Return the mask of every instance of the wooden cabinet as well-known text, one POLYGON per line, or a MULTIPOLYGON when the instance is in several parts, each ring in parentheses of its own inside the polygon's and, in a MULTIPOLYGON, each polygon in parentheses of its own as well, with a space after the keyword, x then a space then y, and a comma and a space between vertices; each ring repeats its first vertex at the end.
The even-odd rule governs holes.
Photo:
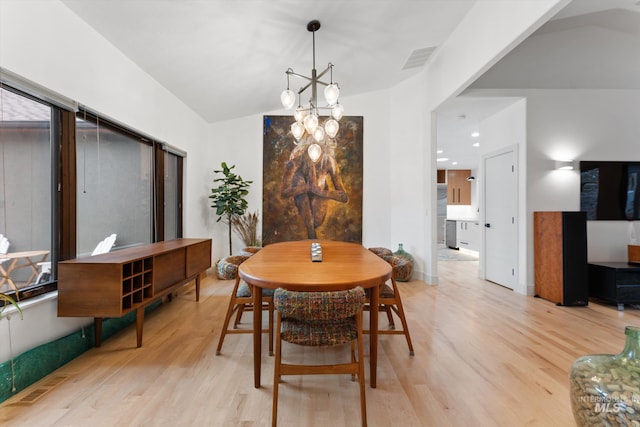
POLYGON ((467 179, 471 174, 471 170, 447 170, 447 182, 448 204, 451 205, 471 205, 471 183, 467 179))
POLYGON ((534 265, 535 295, 561 305, 587 305, 589 296, 587 256, 586 221, 586 212, 534 212, 534 265))
POLYGON ((142 342, 142 326, 144 315, 144 308, 152 302, 174 291, 179 287, 195 280, 196 288, 196 300, 199 300, 200 275, 211 267, 211 239, 179 239, 128 248, 90 257, 59 262, 58 267, 58 317, 95 317, 96 346, 100 345, 102 319, 106 317, 121 317, 136 309, 138 348, 142 342))
POLYGON ((437 184, 445 184, 447 183, 446 170, 444 169, 438 169, 437 172, 437 184))

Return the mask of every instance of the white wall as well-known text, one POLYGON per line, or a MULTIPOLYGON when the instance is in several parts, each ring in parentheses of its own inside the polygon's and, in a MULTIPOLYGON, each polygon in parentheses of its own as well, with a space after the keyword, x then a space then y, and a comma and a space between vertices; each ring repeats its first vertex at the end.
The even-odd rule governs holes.
MULTIPOLYGON (((534 284, 533 253, 533 211, 580 211, 580 181, 579 170, 563 171, 555 170, 555 160, 621 160, 640 161, 640 152, 637 147, 640 133, 640 122, 637 118, 637 113, 640 109, 640 91, 623 90, 494 90, 473 90, 473 95, 500 96, 520 96, 526 98, 526 241, 524 250, 526 250, 527 292, 532 295, 534 284)), ((627 261, 626 246, 629 242, 629 221, 587 221, 588 261, 627 261)), ((634 224, 637 231, 640 224, 637 220, 634 224)))
MULTIPOLYGON (((214 170, 224 160, 236 164, 245 179, 254 179, 256 187, 261 181, 261 115, 210 126, 140 69, 57 0, 1 0, 0 5, 0 66, 85 105, 100 113, 188 152, 185 168, 185 236, 190 237, 208 237, 212 232, 215 240, 214 259, 220 249, 220 230, 213 224, 208 201, 214 170)), ((365 219, 363 241, 365 245, 393 246, 400 242, 418 258, 417 277, 437 284, 436 243, 436 187, 435 144, 431 114, 447 98, 456 94, 569 0, 520 0, 516 2, 487 0, 476 3, 449 40, 438 49, 424 72, 390 90, 345 99, 347 114, 365 116, 365 219)), ((29 324, 47 325, 47 332, 41 336, 27 328, 27 321, 12 322, 13 348, 14 354, 64 335, 89 320, 55 318, 55 299, 26 309, 29 324)), ((8 342, 8 321, 0 320, 0 342, 8 342)), ((261 206, 253 192, 250 198, 251 208, 261 206)), ((0 361, 8 359, 3 345, 0 349, 0 361)))
MULTIPOLYGON (((363 172, 365 185, 363 191, 363 245, 368 246, 382 246, 393 247, 390 236, 391 218, 391 171, 394 167, 392 156, 393 144, 390 140, 389 105, 389 91, 380 91, 358 96, 340 98, 347 116, 364 116, 363 172)), ((209 188, 213 186, 213 168, 218 169, 221 161, 236 165, 235 171, 245 179, 253 180, 248 198, 250 212, 262 209, 262 198, 263 178, 262 174, 263 124, 263 115, 291 115, 290 111, 278 110, 272 112, 211 124, 209 140, 213 142, 207 146, 207 155, 210 171, 209 188)), ((214 259, 228 254, 228 231, 225 224, 215 222, 216 218, 212 209, 209 208, 208 228, 214 237, 214 259)), ((242 243, 234 234, 233 239, 234 252, 242 247, 242 243)))
MULTIPOLYGON (((430 147, 430 155, 424 155, 422 168, 426 182, 436 183, 435 161, 436 139, 430 129, 437 126, 432 112, 440 105, 448 99, 459 94, 470 84, 567 4, 571 0, 521 0, 515 1, 485 0, 476 2, 449 38, 437 49, 427 65, 426 82, 426 103, 423 117, 428 120, 428 130, 425 144, 430 147)), ((426 254, 431 255, 426 260, 426 280, 430 283, 437 283, 436 230, 436 218, 433 214, 426 222, 427 228, 425 235, 426 254)), ((435 185, 430 185, 424 193, 428 200, 424 204, 429 212, 436 212, 435 185)))
MULTIPOLYGON (((554 171, 554 160, 570 159, 581 160, 619 160, 640 161, 640 152, 638 148, 638 138, 640 134, 640 122, 637 115, 640 110, 640 91, 596 90, 534 90, 523 92, 527 98, 528 111, 527 115, 528 161, 529 174, 528 215, 531 219, 534 211, 558 210, 575 211, 580 210, 580 182, 579 171, 554 171)), ((627 261, 628 221, 588 221, 588 261, 627 261)), ((529 281, 533 283, 533 268, 529 281)), ((533 231, 531 227, 529 231, 530 239, 533 231)), ((533 260, 531 256, 529 260, 532 266, 533 260)))
MULTIPOLYGON (((185 237, 207 237, 207 230, 200 211, 194 207, 207 184, 206 157, 200 155, 201 147, 207 142, 208 128, 204 121, 88 26, 60 2, 55 0, 1 0, 0 5, 0 67, 6 69, 144 133, 188 152, 185 168, 185 237)), ((11 320, 12 344, 14 355, 67 334, 90 322, 91 319, 57 318, 57 296, 53 294, 25 305, 23 322, 14 315, 11 320)), ((9 343, 9 321, 0 317, 0 342, 9 343)), ((0 362, 9 359, 9 345, 0 345, 0 362)))

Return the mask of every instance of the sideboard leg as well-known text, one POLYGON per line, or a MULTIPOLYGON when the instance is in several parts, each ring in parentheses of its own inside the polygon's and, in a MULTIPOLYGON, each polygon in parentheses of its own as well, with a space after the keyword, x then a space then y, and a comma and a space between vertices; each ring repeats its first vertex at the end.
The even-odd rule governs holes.
POLYGON ((100 347, 101 345, 102 324, 102 318, 94 318, 94 335, 95 347, 100 347))
POLYGON ((137 344, 137 348, 141 347, 142 343, 143 332, 144 312, 144 307, 140 307, 136 309, 136 324, 137 344))
POLYGON ((196 302, 199 302, 200 296, 200 274, 198 274, 195 279, 195 284, 196 298, 196 302))

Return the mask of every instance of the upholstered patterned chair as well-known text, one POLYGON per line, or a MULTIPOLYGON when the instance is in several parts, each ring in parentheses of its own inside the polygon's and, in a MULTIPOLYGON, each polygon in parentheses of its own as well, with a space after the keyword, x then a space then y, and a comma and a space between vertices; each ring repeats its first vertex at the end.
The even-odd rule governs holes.
MULTIPOLYGON (((380 287, 379 303, 378 310, 387 314, 388 322, 388 329, 379 329, 378 334, 400 334, 404 335, 408 345, 410 355, 414 356, 414 351, 406 319, 400 294, 397 284, 396 276, 400 270, 399 267, 403 265, 404 259, 393 255, 381 257, 391 265, 393 273, 390 282, 391 284, 386 283, 380 287), (400 319, 402 326, 402 330, 396 330, 393 313, 400 319)), ((371 310, 369 299, 367 297, 367 304, 364 310, 371 310)), ((366 329, 364 333, 370 333, 366 329)))
MULTIPOLYGON (((219 278, 221 275, 227 280, 234 279, 235 281, 219 340, 216 352, 217 356, 221 354, 221 350, 226 334, 253 334, 253 328, 239 328, 243 312, 253 308, 253 301, 250 286, 239 278, 238 271, 239 265, 246 260, 249 256, 230 256, 219 260, 217 269, 219 278), (233 329, 229 329, 230 318, 236 313, 233 329)), ((273 355, 273 327, 274 321, 273 290, 263 289, 263 310, 268 310, 269 318, 268 329, 261 331, 269 333, 269 354, 273 355)))
POLYGON ((281 375, 328 374, 351 374, 353 379, 356 375, 359 380, 362 425, 366 426, 366 408, 364 370, 362 316, 365 294, 362 288, 358 287, 350 290, 329 292, 298 292, 276 289, 274 296, 274 305, 277 311, 276 342, 276 353, 275 358, 272 421, 273 427, 277 424, 278 387, 281 375), (351 347, 351 362, 327 365, 293 365, 282 362, 282 341, 304 346, 333 346, 350 343, 351 347), (357 359, 355 349, 357 343, 357 359))
POLYGON ((383 256, 388 256, 392 255, 392 251, 390 249, 382 247, 370 247, 369 250, 378 256, 382 257, 383 256))

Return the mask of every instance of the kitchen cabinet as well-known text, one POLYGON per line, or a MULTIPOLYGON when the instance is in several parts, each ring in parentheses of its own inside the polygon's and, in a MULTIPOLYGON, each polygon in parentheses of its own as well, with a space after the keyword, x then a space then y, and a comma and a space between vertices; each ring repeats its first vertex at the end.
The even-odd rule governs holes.
POLYGON ((480 228, 478 220, 457 220, 456 233, 457 247, 477 251, 479 250, 480 242, 480 228))
POLYGON ((471 182, 466 180, 471 174, 471 170, 447 170, 447 183, 448 205, 471 205, 471 182))

